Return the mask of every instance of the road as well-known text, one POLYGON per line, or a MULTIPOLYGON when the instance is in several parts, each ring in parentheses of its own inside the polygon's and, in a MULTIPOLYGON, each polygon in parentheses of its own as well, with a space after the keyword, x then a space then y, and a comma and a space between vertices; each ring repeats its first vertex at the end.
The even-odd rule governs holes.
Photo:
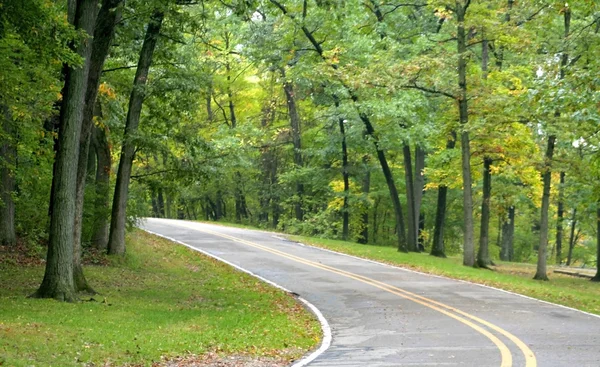
POLYGON ((333 337, 331 346, 311 362, 309 366, 524 366, 528 367, 541 366, 600 366, 600 317, 482 286, 419 273, 347 256, 291 242, 271 233, 192 222, 152 218, 145 221, 142 227, 147 230, 176 240, 224 260, 295 292, 318 308, 330 325, 333 337))

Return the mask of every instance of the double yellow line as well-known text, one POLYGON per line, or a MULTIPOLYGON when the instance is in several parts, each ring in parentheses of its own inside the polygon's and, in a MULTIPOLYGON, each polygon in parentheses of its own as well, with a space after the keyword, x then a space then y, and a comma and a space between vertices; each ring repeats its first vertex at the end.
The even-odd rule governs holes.
POLYGON ((501 367, 508 367, 513 366, 512 355, 506 344, 490 331, 484 328, 485 327, 502 335, 515 344, 523 353, 525 360, 525 367, 536 367, 537 363, 535 355, 527 345, 515 336, 507 331, 487 321, 455 308, 436 301, 396 287, 364 276, 308 260, 252 242, 235 237, 205 229, 200 229, 193 226, 186 226, 186 227, 247 245, 306 265, 340 275, 372 286, 414 302, 434 310, 454 319, 470 327, 486 337, 497 346, 501 355, 501 367))

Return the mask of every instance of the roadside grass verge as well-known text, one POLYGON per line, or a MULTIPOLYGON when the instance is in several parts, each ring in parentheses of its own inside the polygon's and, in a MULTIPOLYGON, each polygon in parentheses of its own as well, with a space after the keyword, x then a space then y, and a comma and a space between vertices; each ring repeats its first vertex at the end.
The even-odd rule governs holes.
POLYGON ((497 261, 493 271, 462 266, 462 258, 454 257, 443 259, 431 256, 425 253, 402 253, 391 247, 359 244, 350 242, 309 237, 286 235, 290 239, 301 243, 398 266, 430 274, 445 276, 450 278, 469 281, 505 290, 600 315, 600 284, 585 279, 553 273, 548 275, 552 279, 548 282, 532 280, 536 270, 534 265, 504 262, 497 261))
POLYGON ((82 297, 82 302, 69 304, 48 300, 29 299, 25 297, 35 291, 43 276, 43 265, 24 265, 0 261, 0 365, 11 366, 151 365, 165 359, 210 353, 256 357, 266 357, 282 362, 288 362, 298 358, 316 345, 320 339, 319 322, 292 297, 226 265, 179 245, 136 229, 128 235, 126 257, 110 260, 110 266, 89 266, 84 269, 92 287, 102 294, 82 297))

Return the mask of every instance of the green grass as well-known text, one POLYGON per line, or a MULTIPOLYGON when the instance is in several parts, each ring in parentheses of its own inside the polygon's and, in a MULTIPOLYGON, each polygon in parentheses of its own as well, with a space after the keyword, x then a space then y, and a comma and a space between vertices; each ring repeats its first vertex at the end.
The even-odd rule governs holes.
POLYGON ((296 359, 316 345, 320 337, 320 326, 313 316, 288 295, 216 261, 201 255, 187 248, 137 230, 128 236, 128 253, 121 261, 113 261, 110 266, 86 266, 86 275, 92 286, 101 293, 91 299, 88 295, 79 303, 66 304, 51 300, 26 299, 40 283, 44 268, 40 265, 24 266, 0 261, 0 365, 11 366, 142 365, 148 365, 165 358, 212 352, 270 357, 286 360, 296 359))
POLYGON ((402 253, 391 247, 364 245, 350 242, 298 236, 287 236, 291 239, 302 243, 403 267, 431 274, 440 275, 456 279, 465 280, 506 290, 539 299, 571 307, 596 314, 600 314, 600 284, 592 282, 586 279, 551 273, 549 282, 536 281, 532 279, 535 272, 535 266, 528 264, 498 262, 494 271, 462 266, 462 258, 452 257, 445 259, 438 258, 422 253, 402 253))

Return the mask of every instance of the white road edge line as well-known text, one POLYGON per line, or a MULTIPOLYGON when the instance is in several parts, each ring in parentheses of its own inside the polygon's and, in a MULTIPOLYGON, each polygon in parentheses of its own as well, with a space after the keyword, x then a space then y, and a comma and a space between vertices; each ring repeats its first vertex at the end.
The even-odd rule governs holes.
POLYGON ((222 224, 215 224, 203 222, 186 221, 193 223, 197 223, 220 228, 237 229, 242 229, 254 232, 268 234, 277 239, 294 244, 340 255, 392 268, 427 276, 449 280, 470 284, 486 288, 495 290, 516 296, 535 301, 584 314, 596 318, 600 318, 600 315, 595 314, 567 306, 558 304, 548 301, 543 300, 506 290, 466 280, 451 278, 446 276, 431 274, 415 270, 405 268, 398 265, 393 265, 369 259, 343 253, 315 246, 305 244, 282 237, 288 235, 288 234, 257 229, 250 229, 227 226, 222 224))
MULTIPOLYGON (((344 256, 371 263, 385 266, 391 268, 405 271, 427 276, 465 283, 474 285, 502 292, 509 294, 536 301, 546 304, 585 314, 596 318, 600 318, 600 315, 595 314, 563 305, 558 304, 543 300, 495 287, 460 279, 451 278, 446 276, 426 273, 411 269, 409 269, 396 265, 389 264, 369 259, 343 253, 332 250, 310 245, 287 239, 283 240, 293 243, 300 246, 307 247, 344 256)), ((281 237, 273 236, 274 237, 281 240, 281 237)))
MULTIPOLYGON (((302 367, 307 365, 327 350, 331 346, 332 338, 332 333, 328 322, 318 308, 301 296, 295 297, 304 304, 310 311, 314 313, 320 323, 323 335, 322 341, 320 347, 310 354, 303 357, 289 367, 302 367)), ((295 293, 278 284, 226 260, 217 256, 170 237, 154 232, 142 227, 137 227, 142 230, 153 235, 164 238, 170 241, 180 244, 226 264, 238 270, 256 278, 266 283, 287 293, 294 294, 295 293)))

